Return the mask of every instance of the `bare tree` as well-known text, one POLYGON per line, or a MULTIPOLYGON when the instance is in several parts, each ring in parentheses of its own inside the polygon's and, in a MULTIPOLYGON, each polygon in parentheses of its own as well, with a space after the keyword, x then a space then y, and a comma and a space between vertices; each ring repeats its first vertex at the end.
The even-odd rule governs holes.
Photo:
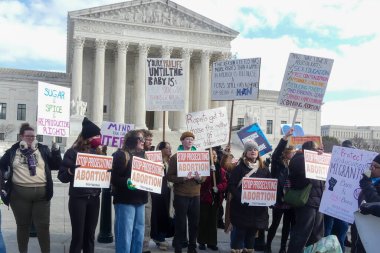
POLYGON ((15 125, 11 124, 0 124, 0 133, 4 133, 4 138, 5 140, 7 136, 15 130, 15 125))
POLYGON ((340 146, 340 142, 339 141, 336 137, 326 136, 322 136, 322 140, 324 151, 324 152, 331 153, 334 145, 336 146, 340 146))
POLYGON ((366 140, 362 138, 357 136, 356 134, 355 137, 351 139, 351 141, 353 145, 354 146, 359 149, 368 150, 370 149, 370 145, 366 142, 366 140))

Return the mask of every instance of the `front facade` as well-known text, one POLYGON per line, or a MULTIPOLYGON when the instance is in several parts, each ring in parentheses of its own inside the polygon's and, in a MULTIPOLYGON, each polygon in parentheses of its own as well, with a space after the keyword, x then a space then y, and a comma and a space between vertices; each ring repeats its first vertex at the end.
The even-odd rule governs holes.
MULTIPOLYGON (((17 138, 17 132, 22 122, 29 122, 35 126, 37 109, 37 82, 42 81, 54 84, 71 87, 71 100, 87 102, 86 116, 100 125, 102 121, 133 123, 136 128, 147 128, 161 132, 164 124, 166 130, 181 131, 186 129, 185 118, 186 113, 224 106, 230 111, 232 103, 225 101, 210 101, 211 66, 214 61, 229 59, 231 55, 231 41, 237 37, 237 32, 168 0, 143 0, 141 1, 132 1, 69 12, 68 16, 67 51, 67 60, 66 73, 7 69, 0 68, 0 125, 13 125, 15 129, 9 133, 0 127, 0 147, 2 141, 14 142, 17 138), (169 112, 164 123, 162 112, 147 112, 145 105, 145 75, 147 58, 183 58, 185 65, 185 110, 180 112, 169 112)), ((291 123, 294 115, 294 109, 277 106, 278 92, 261 89, 258 101, 235 101, 232 126, 236 129, 249 123, 258 122, 271 143, 276 144, 281 137, 280 124, 291 123)), ((320 112, 299 112, 296 121, 302 124, 307 134, 320 135, 320 112)), ((44 137, 42 142, 49 144, 52 138, 44 137)))
POLYGON ((364 139, 367 143, 371 145, 374 144, 380 140, 380 127, 376 126, 353 126, 331 125, 324 125, 322 126, 321 127, 321 135, 324 136, 328 136, 337 138, 339 141, 343 141, 349 139, 360 138, 364 139))

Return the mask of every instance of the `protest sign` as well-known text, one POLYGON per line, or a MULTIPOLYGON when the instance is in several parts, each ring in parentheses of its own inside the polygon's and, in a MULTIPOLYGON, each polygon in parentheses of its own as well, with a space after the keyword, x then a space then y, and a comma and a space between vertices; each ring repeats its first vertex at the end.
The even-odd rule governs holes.
POLYGON ((142 190, 156 193, 160 194, 162 185, 163 165, 159 163, 156 163, 133 155, 132 164, 131 181, 136 188, 142 190))
POLYGON ((259 147, 259 152, 261 157, 262 156, 272 151, 272 148, 265 135, 262 131, 260 127, 257 123, 255 123, 251 125, 241 129, 237 134, 243 144, 244 144, 249 141, 253 141, 257 143, 259 147))
POLYGON ((225 144, 228 142, 229 130, 229 125, 227 116, 227 112, 225 107, 221 107, 219 108, 211 109, 209 110, 190 113, 186 115, 186 122, 188 131, 191 131, 195 135, 194 146, 198 149, 203 149, 210 148, 216 146, 225 144))
MULTIPOLYGON (((301 124, 295 124, 293 127, 294 131, 293 132, 293 136, 297 136, 296 137, 300 136, 304 136, 304 131, 301 124)), ((289 130, 292 127, 291 124, 281 124, 281 131, 284 136, 289 130)))
POLYGON ((146 111, 179 111, 184 110, 185 88, 184 59, 179 59, 147 58, 146 97, 146 111))
POLYGON ((70 88, 60 86, 42 82, 38 82, 38 105, 37 128, 37 134, 50 136, 63 137, 69 137, 70 129, 70 88))
POLYGON ((101 127, 101 137, 102 135, 101 143, 104 147, 105 146, 120 148, 122 147, 124 141, 124 137, 126 133, 134 129, 134 125, 133 124, 129 124, 119 123, 113 122, 103 121, 101 127))
POLYGON ((291 53, 289 56, 287 65, 282 84, 281 90, 278 99, 278 105, 294 108, 315 111, 320 111, 328 81, 331 71, 333 63, 332 59, 325 58, 291 53))
POLYGON ((197 173, 201 176, 210 176, 210 166, 209 151, 177 151, 177 177, 194 177, 197 173))
POLYGON ((329 171, 326 180, 325 190, 324 190, 320 206, 319 211, 323 213, 347 222, 353 223, 354 219, 354 212, 358 210, 358 197, 361 190, 359 186, 359 182, 362 177, 363 172, 369 169, 370 164, 377 153, 363 150, 334 146, 333 148, 329 171))
POLYGON ((303 144, 304 143, 308 141, 313 141, 317 143, 318 147, 321 147, 322 145, 322 141, 320 136, 291 136, 289 141, 289 145, 293 146, 297 149, 301 149, 303 144))
POLYGON ((148 160, 158 163, 162 163, 163 162, 162 158, 162 154, 161 151, 146 151, 145 154, 147 156, 148 160))
POLYGON ((257 178, 243 177, 242 184, 242 192, 241 203, 249 203, 250 206, 270 206, 276 204, 277 184, 277 179, 257 178))
POLYGON ((211 100, 257 100, 258 98, 261 58, 252 58, 248 59, 237 59, 222 61, 213 62, 211 100))
POLYGON ((380 218, 373 215, 366 215, 362 214, 359 212, 355 212, 354 214, 355 220, 355 224, 361 240, 366 252, 371 253, 375 253, 379 251, 379 239, 378 237, 380 233, 380 218))
POLYGON ((320 154, 317 152, 309 150, 304 150, 305 167, 306 177, 307 178, 326 181, 326 179, 330 163, 331 158, 331 154, 326 153, 320 154))
POLYGON ((111 173, 106 171, 112 169, 113 156, 107 156, 99 155, 84 153, 77 153, 76 165, 82 165, 75 170, 74 181, 74 187, 99 188, 109 188, 110 184, 111 173))

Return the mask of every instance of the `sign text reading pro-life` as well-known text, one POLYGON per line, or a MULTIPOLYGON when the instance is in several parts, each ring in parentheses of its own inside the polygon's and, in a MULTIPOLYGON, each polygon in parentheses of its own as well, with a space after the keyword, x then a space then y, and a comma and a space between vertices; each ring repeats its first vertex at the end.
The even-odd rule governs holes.
POLYGON ((102 188, 108 188, 110 184, 110 172, 106 172, 112 168, 112 164, 113 158, 112 156, 105 156, 92 154, 82 153, 77 153, 76 165, 82 165, 75 170, 74 183, 74 187, 79 187, 102 188))

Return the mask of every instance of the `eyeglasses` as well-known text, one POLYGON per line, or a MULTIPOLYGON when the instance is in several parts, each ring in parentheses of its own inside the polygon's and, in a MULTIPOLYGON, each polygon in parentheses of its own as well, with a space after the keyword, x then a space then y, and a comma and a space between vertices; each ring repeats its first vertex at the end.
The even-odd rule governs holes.
POLYGON ((371 164, 370 163, 370 168, 376 169, 380 169, 380 166, 379 165, 371 164))
POLYGON ((141 142, 145 142, 145 138, 143 137, 137 137, 137 139, 141 142))
POLYGON ((36 136, 34 135, 23 135, 23 137, 28 138, 36 138, 36 136))

